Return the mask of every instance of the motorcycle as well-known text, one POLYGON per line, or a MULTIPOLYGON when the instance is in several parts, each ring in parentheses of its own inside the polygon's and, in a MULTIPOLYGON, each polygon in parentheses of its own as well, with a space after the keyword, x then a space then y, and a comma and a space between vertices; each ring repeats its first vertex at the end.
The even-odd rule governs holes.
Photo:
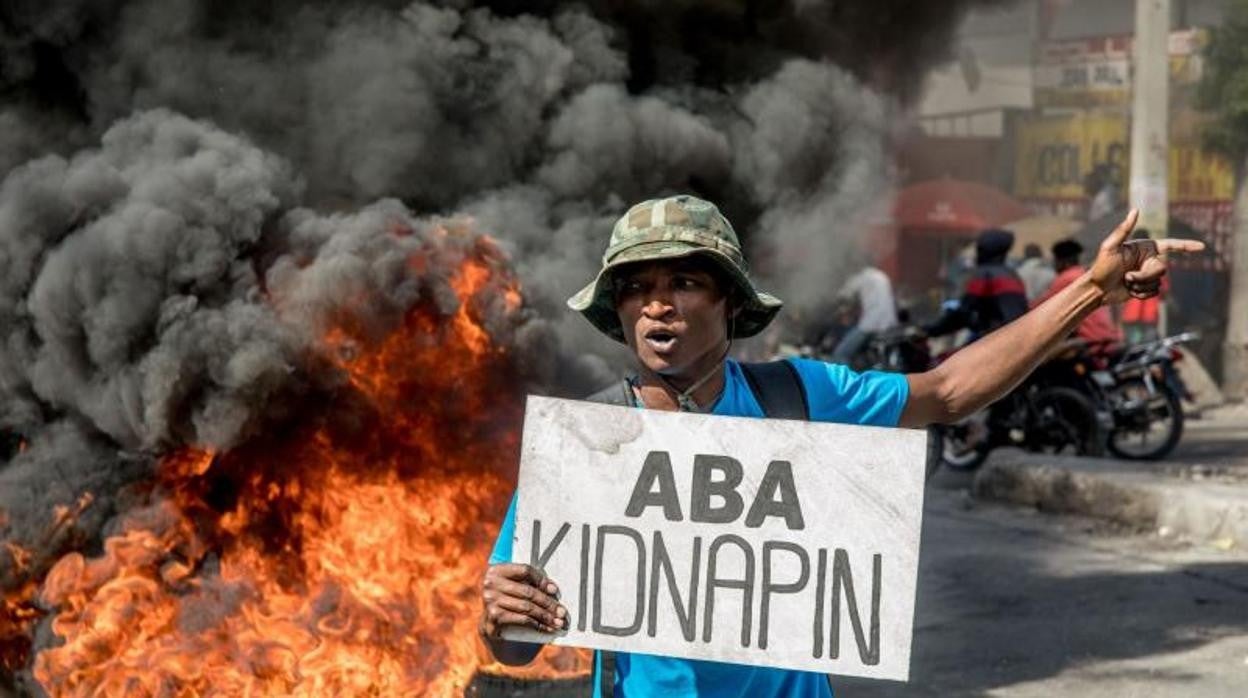
POLYGON ((994 449, 1006 446, 1018 447, 1032 452, 1089 456, 1102 456, 1105 425, 1093 402, 1081 392, 1066 386, 1046 384, 1043 380, 1032 378, 992 405, 956 423, 944 426, 940 431, 943 439, 941 463, 954 470, 969 471, 977 469, 994 449))
POLYGON ((1183 400, 1191 397, 1174 365, 1184 357, 1177 347, 1198 337, 1196 333, 1185 333, 1151 342, 1129 346, 1110 353, 1089 351, 1091 345, 1072 340, 1071 346, 1062 357, 1050 363, 1057 368, 1048 370, 1049 381, 1084 392, 1096 405, 1102 424, 1106 425, 1106 449, 1116 457, 1135 460, 1155 460, 1163 457, 1175 448, 1181 439, 1184 426, 1183 400))
MULTIPOLYGON (((929 452, 926 465, 926 476, 929 480, 942 463, 955 470, 973 470, 979 467, 993 449, 1011 444, 1033 451, 1087 455, 1101 455, 1108 424, 1099 414, 1093 401, 1080 391, 1064 385, 1048 384, 1041 372, 995 404, 955 424, 929 427, 929 452)), ((926 333, 916 327, 904 323, 892 329, 872 335, 849 363, 856 371, 877 370, 902 373, 918 373, 931 368, 934 364, 926 333)), ((806 346, 805 355, 824 358, 806 346)))
MULTIPOLYGON (((981 465, 991 450, 1004 446, 1017 446, 1031 451, 1085 455, 1101 455, 1103 438, 1109 425, 1085 394, 1056 380, 1051 374, 1060 369, 1042 370, 1000 401, 955 424, 929 427, 929 450, 925 474, 929 480, 942 463, 956 470, 973 470, 981 465)), ((916 327, 901 325, 890 330, 873 335, 853 359, 850 366, 857 370, 879 370, 903 373, 923 372, 934 364, 926 334, 916 327)))
POLYGON ((1192 397, 1174 365, 1184 357, 1178 346, 1199 338, 1198 334, 1189 332, 1126 348, 1118 358, 1106 369, 1088 372, 1112 415, 1113 426, 1106 443, 1108 450, 1117 457, 1135 460, 1157 460, 1169 454, 1181 440, 1184 428, 1183 399, 1192 397))
MULTIPOLYGON (((995 447, 1012 446, 1035 452, 1101 457, 1106 450, 1120 458, 1142 460, 1160 459, 1173 450, 1181 439, 1184 423, 1181 400, 1190 396, 1174 364, 1183 358, 1178 346, 1198 338, 1196 333, 1186 333, 1151 342, 1127 347, 1107 361, 1084 352, 1056 359, 1040 367, 1024 384, 993 405, 957 423, 929 428, 928 479, 942 463, 954 470, 970 471, 979 467, 995 447)), ((908 373, 921 372, 934 365, 926 335, 916 327, 905 324, 872 336, 850 362, 853 369, 908 373)))
POLYGON ((953 470, 970 471, 979 468, 993 449, 1009 446, 1017 447, 1031 452, 1088 456, 1103 456, 1105 436, 1114 427, 1109 411, 1100 408, 1103 403, 1090 393, 1087 381, 1061 352, 1056 357, 1042 364, 1018 387, 995 403, 956 423, 944 426, 939 431, 942 441, 942 463, 953 470))

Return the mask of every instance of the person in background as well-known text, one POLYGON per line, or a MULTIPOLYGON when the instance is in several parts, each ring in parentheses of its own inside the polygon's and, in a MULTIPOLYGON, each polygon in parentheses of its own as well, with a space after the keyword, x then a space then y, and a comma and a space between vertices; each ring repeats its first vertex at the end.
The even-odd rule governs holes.
POLYGON ((937 320, 922 329, 932 337, 949 334, 965 328, 971 331, 971 342, 1023 315, 1029 309, 1023 281, 1016 272, 1005 263, 1015 237, 1011 231, 990 228, 979 235, 976 242, 976 264, 965 284, 963 294, 959 302, 947 308, 937 320))
POLYGON ((1024 259, 1017 269, 1017 273, 1024 283, 1025 290, 1028 301, 1033 301, 1050 286, 1055 277, 1056 273, 1043 257, 1040 246, 1034 243, 1028 243, 1024 250, 1024 259))
MULTIPOLYGON (((1084 248, 1074 239, 1064 239, 1054 244, 1051 250, 1057 275, 1047 290, 1032 302, 1034 308, 1057 294, 1080 278, 1086 271, 1079 261, 1084 248)), ((1122 341, 1120 330, 1115 323, 1108 307, 1102 306, 1088 314, 1077 326, 1074 335, 1088 343, 1090 352, 1097 354, 1107 353, 1122 341)))
POLYGON ((1109 165, 1104 162, 1095 166, 1085 179, 1084 186, 1086 195, 1091 198, 1087 217, 1089 222, 1096 221, 1111 214, 1117 208, 1119 196, 1115 179, 1109 165))
POLYGON ((832 363, 849 364, 852 358, 873 335, 891 329, 897 325, 896 307, 891 281, 885 273, 874 266, 868 265, 848 279, 837 294, 839 298, 856 300, 861 310, 857 324, 841 338, 831 356, 832 363))
MULTIPOLYGON (((1169 289, 1169 277, 1163 277, 1158 295, 1143 299, 1130 298, 1123 304, 1121 314, 1122 329, 1127 343, 1138 344, 1153 341, 1159 338, 1160 303, 1164 302, 1165 295, 1169 289)), ((1141 240, 1149 238, 1149 232, 1142 228, 1133 232, 1132 239, 1141 240)))

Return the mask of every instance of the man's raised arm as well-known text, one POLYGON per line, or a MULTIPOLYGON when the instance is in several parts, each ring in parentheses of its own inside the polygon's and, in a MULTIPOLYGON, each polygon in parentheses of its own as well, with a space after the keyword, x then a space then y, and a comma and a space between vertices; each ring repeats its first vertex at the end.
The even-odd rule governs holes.
POLYGON ((1138 211, 1132 210, 1118 227, 1104 240, 1090 269, 1074 283, 1020 318, 960 350, 939 366, 927 372, 907 375, 911 394, 901 417, 901 426, 922 427, 929 424, 954 422, 997 400, 1015 387, 1065 339, 1089 313, 1103 305, 1121 303, 1130 297, 1147 298, 1157 294, 1170 254, 1202 251, 1205 244, 1191 240, 1127 240, 1138 219, 1138 211))

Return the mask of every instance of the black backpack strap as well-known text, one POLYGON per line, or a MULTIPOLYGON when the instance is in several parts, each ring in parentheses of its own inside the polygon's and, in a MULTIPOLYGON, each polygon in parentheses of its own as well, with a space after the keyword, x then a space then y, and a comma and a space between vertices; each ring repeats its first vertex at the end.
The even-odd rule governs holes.
POLYGON ((615 653, 611 651, 601 650, 597 652, 600 656, 600 672, 596 678, 599 689, 599 693, 602 698, 611 698, 614 693, 615 665, 615 653))
POLYGON ((740 363, 743 373, 751 389, 758 401, 766 417, 771 418, 799 420, 809 420, 809 407, 805 388, 794 366, 787 359, 764 363, 740 363))
POLYGON ((630 407, 634 405, 631 385, 627 379, 622 379, 609 386, 583 399, 587 401, 613 405, 630 407))

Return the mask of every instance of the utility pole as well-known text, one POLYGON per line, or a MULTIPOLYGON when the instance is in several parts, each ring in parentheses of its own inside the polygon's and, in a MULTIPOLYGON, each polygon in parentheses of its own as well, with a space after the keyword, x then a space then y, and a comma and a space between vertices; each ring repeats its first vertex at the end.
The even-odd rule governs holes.
POLYGON ((1223 394, 1226 399, 1233 402, 1248 401, 1248 158, 1238 166, 1236 198, 1233 207, 1230 271, 1230 293, 1226 336, 1223 348, 1223 394))
MULTIPOLYGON (((1139 226, 1146 228, 1154 238, 1165 237, 1169 219, 1168 185, 1169 127, 1169 41, 1171 15, 1171 0, 1136 0, 1134 52, 1133 100, 1132 105, 1129 198, 1131 206, 1140 210, 1139 226)), ((1166 331, 1165 303, 1161 303, 1158 331, 1164 335, 1166 331)))

